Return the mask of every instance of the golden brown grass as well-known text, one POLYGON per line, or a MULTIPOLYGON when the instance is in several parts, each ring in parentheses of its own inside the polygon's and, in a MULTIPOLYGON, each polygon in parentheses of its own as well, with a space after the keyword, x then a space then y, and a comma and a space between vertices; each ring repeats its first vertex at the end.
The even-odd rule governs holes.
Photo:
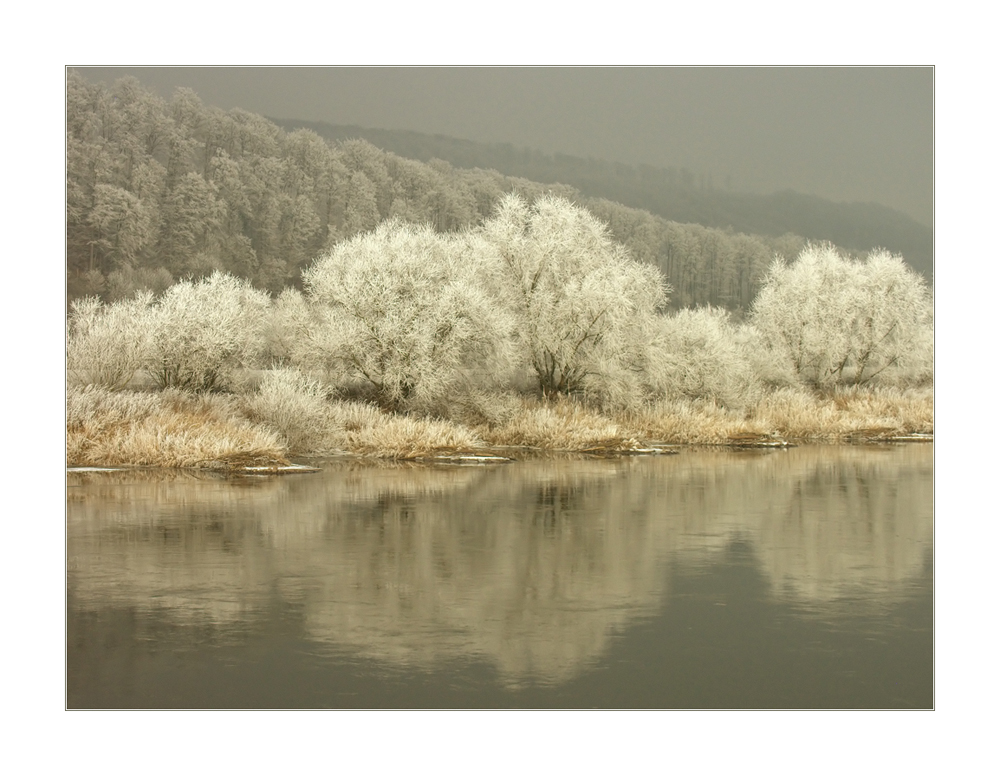
POLYGON ((815 441, 840 441, 851 438, 876 438, 933 432, 933 388, 896 389, 892 388, 846 388, 822 395, 817 395, 803 391, 785 390, 766 395, 751 411, 754 422, 790 440, 815 441))
POLYGON ((248 464, 285 463, 286 448, 277 434, 241 418, 231 400, 220 396, 198 396, 172 391, 155 394, 127 392, 111 392, 89 387, 82 390, 70 389, 67 394, 67 463, 76 466, 107 466, 124 465, 166 467, 235 468, 248 464))
POLYGON ((851 388, 820 395, 803 389, 782 389, 766 395, 746 411, 726 409, 709 402, 689 401, 662 401, 640 410, 622 413, 619 422, 636 434, 650 440, 675 444, 716 445, 778 438, 793 442, 838 442, 853 439, 876 439, 918 433, 933 433, 933 389, 851 388))
POLYGON ((67 395, 67 463, 72 466, 139 466, 238 469, 244 466, 287 462, 290 437, 297 443, 293 451, 305 456, 343 452, 388 459, 413 459, 481 447, 483 443, 470 429, 445 421, 386 414, 368 404, 326 400, 309 406, 309 413, 294 420, 291 412, 273 413, 267 421, 245 399, 229 396, 192 394, 170 389, 161 393, 113 392, 90 386, 85 389, 69 388, 67 395))
POLYGON ((525 401, 520 410, 510 419, 497 427, 481 427, 477 429, 487 444, 497 446, 522 446, 552 450, 581 451, 585 450, 622 451, 636 449, 642 444, 626 429, 612 419, 569 399, 545 402, 525 401))
POLYGON ((159 393, 116 392, 90 387, 69 389, 67 397, 67 460, 71 465, 227 468, 285 462, 291 451, 303 456, 343 453, 393 460, 415 459, 456 452, 482 451, 484 447, 523 447, 543 450, 609 453, 641 450, 651 443, 702 445, 750 444, 780 439, 792 442, 835 442, 879 439, 933 431, 933 389, 843 389, 821 395, 802 390, 783 389, 767 395, 746 412, 726 409, 709 402, 663 400, 638 409, 606 413, 572 400, 544 401, 524 399, 500 423, 469 426, 451 421, 384 413, 371 405, 312 396, 309 401, 271 404, 244 397, 187 394, 176 390, 159 393))
POLYGON ((354 453, 382 458, 409 459, 428 457, 438 454, 464 451, 483 447, 483 442, 470 430, 452 422, 394 415, 382 415, 375 422, 363 425, 347 433, 347 449, 354 453))
POLYGON ((670 444, 710 445, 725 444, 742 435, 767 435, 767 430, 761 425, 747 420, 745 413, 719 407, 712 403, 689 400, 663 400, 641 409, 622 412, 619 417, 621 424, 631 429, 633 433, 647 440, 670 444))

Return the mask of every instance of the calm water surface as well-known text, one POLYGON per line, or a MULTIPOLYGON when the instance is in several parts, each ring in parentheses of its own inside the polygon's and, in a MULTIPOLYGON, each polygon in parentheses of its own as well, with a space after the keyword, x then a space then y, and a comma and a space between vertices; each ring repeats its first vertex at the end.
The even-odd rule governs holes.
POLYGON ((475 467, 378 466, 325 461, 323 473, 266 478, 139 472, 68 475, 68 707, 376 707, 928 708, 933 705, 932 570, 932 446, 917 444, 885 447, 808 447, 766 452, 696 452, 615 460, 550 460, 475 467))

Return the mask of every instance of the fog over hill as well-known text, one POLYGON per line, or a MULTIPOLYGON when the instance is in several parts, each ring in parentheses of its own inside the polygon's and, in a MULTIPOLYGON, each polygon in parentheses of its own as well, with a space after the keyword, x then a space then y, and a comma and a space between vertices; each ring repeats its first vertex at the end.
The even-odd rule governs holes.
POLYGON ((148 67, 144 68, 81 68, 87 80, 109 84, 129 74, 167 100, 179 86, 191 88, 208 104, 226 110, 237 108, 264 115, 430 134, 602 160, 634 167, 685 168, 726 191, 768 194, 790 190, 839 202, 874 202, 905 213, 925 226, 932 226, 934 111, 934 69, 928 67, 148 67))
POLYGON ((601 198, 648 211, 669 220, 773 237, 791 233, 813 240, 825 240, 858 252, 880 247, 899 253, 930 281, 933 275, 933 231, 902 212, 873 202, 838 202, 789 190, 768 194, 737 192, 718 188, 712 177, 675 167, 633 166, 615 162, 514 146, 508 143, 483 143, 440 135, 289 119, 269 118, 285 130, 310 129, 331 142, 361 138, 386 151, 420 161, 443 160, 456 167, 488 169, 542 183, 570 185, 587 197, 601 198))

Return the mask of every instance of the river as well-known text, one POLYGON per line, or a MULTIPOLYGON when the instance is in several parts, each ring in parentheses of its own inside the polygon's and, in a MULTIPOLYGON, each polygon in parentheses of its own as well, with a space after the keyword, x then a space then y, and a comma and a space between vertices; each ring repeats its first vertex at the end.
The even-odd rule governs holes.
POLYGON ((495 465, 439 466, 322 461, 320 473, 257 477, 142 471, 68 473, 67 502, 67 705, 71 708, 594 708, 929 708, 933 706, 933 446, 823 446, 761 451, 684 451, 675 455, 597 459, 554 458, 495 465))

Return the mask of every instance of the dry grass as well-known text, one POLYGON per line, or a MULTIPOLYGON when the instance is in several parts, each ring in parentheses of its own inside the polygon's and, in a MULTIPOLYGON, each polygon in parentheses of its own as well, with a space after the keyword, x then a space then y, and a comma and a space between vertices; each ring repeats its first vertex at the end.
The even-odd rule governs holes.
POLYGON ((641 443, 628 431, 613 420, 571 400, 544 402, 524 401, 520 410, 510 419, 497 427, 482 427, 477 430, 488 444, 498 446, 521 446, 553 450, 576 451, 625 451, 641 447, 641 443))
POLYGON ((730 443, 733 439, 743 436, 766 436, 769 430, 761 424, 746 419, 746 413, 719 407, 713 403, 694 400, 663 400, 639 410, 626 411, 620 414, 619 422, 635 434, 648 440, 671 444, 713 445, 730 443))
POLYGON ((786 389, 767 395, 757 404, 752 413, 755 422, 791 440, 816 441, 840 441, 850 438, 875 438, 917 433, 933 433, 933 388, 898 389, 892 388, 849 388, 822 395, 786 389))
POLYGON ((542 450, 612 453, 642 449, 652 442, 701 445, 745 444, 776 437, 793 442, 835 442, 876 439, 908 434, 933 432, 933 389, 844 389, 819 396, 804 390, 782 389, 767 395, 747 412, 721 408, 710 402, 665 400, 640 408, 606 415, 575 401, 514 400, 502 423, 469 426, 450 421, 384 413, 370 404, 327 400, 312 385, 288 394, 243 396, 195 395, 173 390, 160 393, 115 392, 93 387, 67 390, 67 460, 71 465, 110 466, 119 465, 234 469, 242 466, 285 462, 290 451, 303 455, 346 453, 375 458, 400 460, 477 450, 492 446, 537 448, 542 450))
POLYGON ((308 379, 294 370, 273 370, 264 377, 257 392, 242 399, 242 407, 248 418, 273 430, 284 438, 292 451, 304 455, 327 455, 347 452, 372 457, 395 459, 411 459, 480 446, 482 442, 466 428, 458 424, 401 415, 386 414, 373 405, 359 402, 330 400, 319 383, 308 379))
POLYGON ((251 464, 286 463, 286 448, 279 436, 240 417, 232 400, 218 396, 195 396, 174 391, 157 394, 125 392, 116 393, 90 387, 84 390, 70 389, 67 394, 67 461, 69 465, 110 466, 119 465, 232 469, 251 464))
POLYGON ((851 388, 820 395, 801 389, 781 389, 768 394, 745 412, 722 408, 709 402, 687 401, 663 401, 642 410, 623 413, 618 422, 636 434, 651 440, 675 444, 724 444, 776 437, 789 441, 814 442, 839 442, 852 439, 878 439, 908 434, 933 432, 933 389, 851 388))
POLYGON ((383 458, 406 459, 429 457, 437 454, 464 451, 482 447, 483 443, 471 430, 447 421, 443 421, 394 415, 382 415, 373 423, 363 425, 347 433, 347 450, 358 454, 383 458))

